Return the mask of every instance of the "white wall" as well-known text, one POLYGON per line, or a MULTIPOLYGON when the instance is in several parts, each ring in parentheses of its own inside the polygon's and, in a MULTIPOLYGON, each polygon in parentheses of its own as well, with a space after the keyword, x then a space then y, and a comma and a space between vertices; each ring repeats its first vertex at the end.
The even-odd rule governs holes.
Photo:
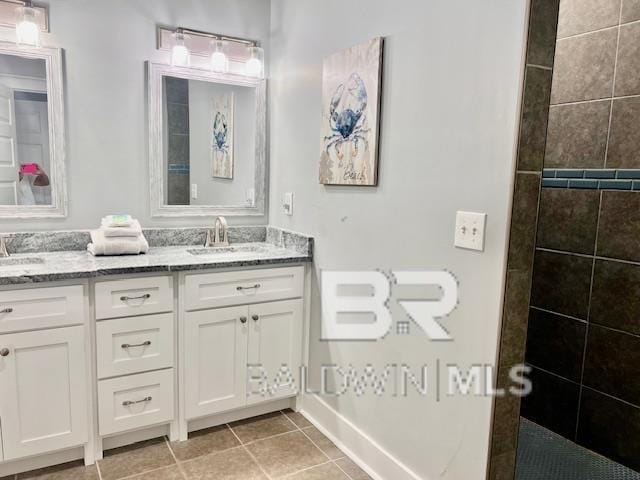
MULTIPOLYGON (((67 162, 69 197, 69 217, 62 220, 0 221, 0 231, 92 228, 98 225, 100 217, 111 212, 131 213, 140 219, 145 226, 160 225, 203 225, 211 223, 211 219, 151 219, 149 214, 146 97, 145 60, 166 61, 166 53, 156 50, 156 25, 179 26, 260 40, 268 48, 270 0, 51 0, 49 4, 51 32, 43 41, 45 45, 63 47, 64 61, 68 154, 67 162)), ((266 223, 266 218, 232 219, 236 223, 266 223)))
MULTIPOLYGON (((311 375, 317 388, 317 370, 321 364, 365 366, 368 362, 380 368, 389 363, 419 365, 452 362, 464 365, 494 362, 502 293, 505 256, 525 30, 526 0, 473 0, 272 0, 270 99, 271 191, 270 224, 314 234, 316 249, 312 312, 311 375), (455 273, 460 283, 460 304, 446 323, 456 341, 449 343, 431 343, 414 325, 411 336, 390 335, 378 342, 319 342, 320 315, 317 281, 321 270, 376 269, 446 268, 455 273), (317 184, 320 143, 322 57, 378 35, 386 37, 380 149, 379 187, 328 187, 317 184), (484 254, 453 248, 455 210, 488 212, 487 244, 484 254), (289 191, 294 193, 294 215, 288 218, 280 210, 281 195, 289 191)), ((479 480, 484 478, 490 423, 491 400, 474 398, 443 398, 440 402, 416 396, 404 399, 365 397, 326 398, 327 402, 423 479, 479 480)))

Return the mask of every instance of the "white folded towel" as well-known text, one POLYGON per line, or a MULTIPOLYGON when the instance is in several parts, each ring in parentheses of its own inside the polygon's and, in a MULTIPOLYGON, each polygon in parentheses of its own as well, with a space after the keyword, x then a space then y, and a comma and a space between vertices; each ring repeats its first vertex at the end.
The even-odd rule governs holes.
POLYGON ((105 237, 137 237, 142 234, 142 229, 138 221, 134 219, 131 222, 131 226, 127 227, 118 226, 114 227, 108 227, 103 224, 100 228, 103 232, 105 237))
POLYGON ((108 215, 103 218, 101 222, 102 226, 109 227, 109 228, 114 227, 132 227, 134 220, 130 215, 108 215))
POLYGON ((88 244, 87 249, 93 256, 106 255, 121 255, 147 253, 149 246, 147 241, 142 233, 135 237, 105 237, 103 229, 90 231, 92 243, 88 244))

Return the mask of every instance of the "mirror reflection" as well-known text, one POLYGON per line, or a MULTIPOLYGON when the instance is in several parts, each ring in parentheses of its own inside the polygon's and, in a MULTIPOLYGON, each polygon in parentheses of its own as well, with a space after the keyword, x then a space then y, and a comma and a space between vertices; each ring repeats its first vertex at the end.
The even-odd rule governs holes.
POLYGON ((46 70, 46 63, 45 59, 28 58, 7 54, 0 54, 0 205, 51 205, 51 200, 48 101, 46 70))
POLYGON ((167 76, 163 76, 162 88, 164 181, 164 201, 166 205, 245 205, 250 206, 254 205, 256 113, 256 88, 167 76))

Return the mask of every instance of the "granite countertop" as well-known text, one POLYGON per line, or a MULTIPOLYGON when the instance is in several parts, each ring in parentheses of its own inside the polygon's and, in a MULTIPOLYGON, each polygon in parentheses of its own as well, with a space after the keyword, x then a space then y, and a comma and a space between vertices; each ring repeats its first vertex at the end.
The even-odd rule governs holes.
POLYGON ((147 254, 115 256, 93 256, 84 250, 42 251, 26 251, 16 253, 7 258, 0 258, 0 285, 5 285, 42 282, 70 279, 91 278, 112 275, 151 272, 169 272, 208 269, 308 262, 312 260, 313 250, 312 238, 273 228, 256 241, 233 243, 229 247, 211 248, 204 254, 198 254, 204 250, 201 244, 170 246, 152 246, 147 254))

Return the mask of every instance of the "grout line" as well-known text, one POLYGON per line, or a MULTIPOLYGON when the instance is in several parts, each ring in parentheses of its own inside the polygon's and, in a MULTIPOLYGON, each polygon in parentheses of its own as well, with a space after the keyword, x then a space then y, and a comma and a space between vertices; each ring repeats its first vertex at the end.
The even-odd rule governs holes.
POLYGON ((566 102, 562 102, 558 103, 550 104, 551 109, 558 107, 575 105, 591 103, 608 101, 617 100, 631 99, 640 97, 640 94, 629 94, 631 95, 626 95, 612 96, 603 98, 583 100, 566 102))
POLYGON ((585 385, 584 388, 602 395, 614 400, 615 400, 634 408, 640 410, 640 406, 620 398, 599 390, 593 388, 585 385))
MULTIPOLYGON (((600 222, 602 211, 603 193, 600 191, 599 200, 598 213, 596 227, 596 231, 594 245, 594 256, 592 266, 589 294, 587 308, 587 322, 585 331, 580 380, 580 385, 576 415, 576 425, 574 433, 574 439, 577 439, 578 433, 582 395, 584 384, 584 378, 587 354, 588 336, 589 338, 591 308, 593 292, 594 276, 595 272, 596 256, 598 244, 598 237, 600 222)), ((614 76, 614 86, 615 84, 615 74, 614 76)), ((620 9, 622 9, 622 1, 621 5, 620 9)))
POLYGON ((613 111, 613 106, 614 102, 613 99, 615 96, 615 89, 616 83, 618 62, 620 39, 621 33, 621 29, 620 25, 622 16, 623 1, 621 1, 620 4, 616 45, 614 64, 614 68, 612 84, 612 90, 611 95, 612 99, 610 107, 607 135, 604 160, 605 160, 604 166, 607 167, 608 154, 609 150, 609 146, 611 134, 611 130, 613 111))
POLYGON ((289 473, 282 477, 278 477, 284 479, 289 478, 300 473, 313 469, 317 467, 327 465, 333 463, 330 459, 329 461, 328 461, 299 470, 289 473))
MULTIPOLYGON (((95 463, 98 475, 99 480, 102 480, 102 476, 99 463, 101 461, 97 460, 96 459, 95 463)), ((16 479, 14 480, 17 480, 17 476, 16 474, 16 479)))
POLYGON ((581 384, 564 376, 546 369, 538 366, 528 361, 524 362, 531 367, 552 376, 556 377, 572 384, 580 388, 581 384))
MULTIPOLYGON (((595 258, 596 260, 612 262, 617 263, 621 263, 634 266, 640 266, 640 261, 635 261, 597 255, 593 256, 594 255, 584 254, 560 250, 552 249, 541 247, 536 247, 536 251, 539 251, 564 255, 574 256, 586 258, 595 258)), ((610 192, 612 190, 599 190, 600 193, 610 192)))
POLYGON ((616 25, 605 27, 590 31, 571 35, 563 37, 557 39, 558 42, 568 39, 584 36, 591 34, 613 29, 638 23, 640 22, 640 20, 634 20, 627 22, 622 23, 622 7, 624 2, 622 0, 620 8, 620 12, 618 22, 616 25))
POLYGON ((551 71, 553 70, 552 67, 545 66, 536 64, 527 63, 526 62, 525 67, 532 68, 543 69, 541 70, 551 71))
POLYGON ((587 323, 587 320, 581 319, 580 318, 565 314, 551 310, 538 307, 531 305, 530 304, 530 308, 534 310, 540 311, 546 313, 548 313, 568 319, 576 321, 583 323, 587 323))
MULTIPOLYGON (((165 436, 163 437, 168 448, 173 458, 182 477, 186 480, 187 478, 186 472, 184 471, 180 461, 178 459, 173 451, 171 447, 171 445, 167 437, 165 436)), ((167 467, 162 467, 165 468, 167 467)))
POLYGON ((245 451, 255 463, 268 480, 272 480, 271 476, 267 473, 257 459, 241 440, 235 432, 228 423, 226 424, 225 424, 240 443, 240 447, 244 449, 245 451))
POLYGON ((333 461, 334 465, 341 471, 342 471, 349 480, 353 480, 353 479, 343 468, 338 465, 336 461, 333 461))

